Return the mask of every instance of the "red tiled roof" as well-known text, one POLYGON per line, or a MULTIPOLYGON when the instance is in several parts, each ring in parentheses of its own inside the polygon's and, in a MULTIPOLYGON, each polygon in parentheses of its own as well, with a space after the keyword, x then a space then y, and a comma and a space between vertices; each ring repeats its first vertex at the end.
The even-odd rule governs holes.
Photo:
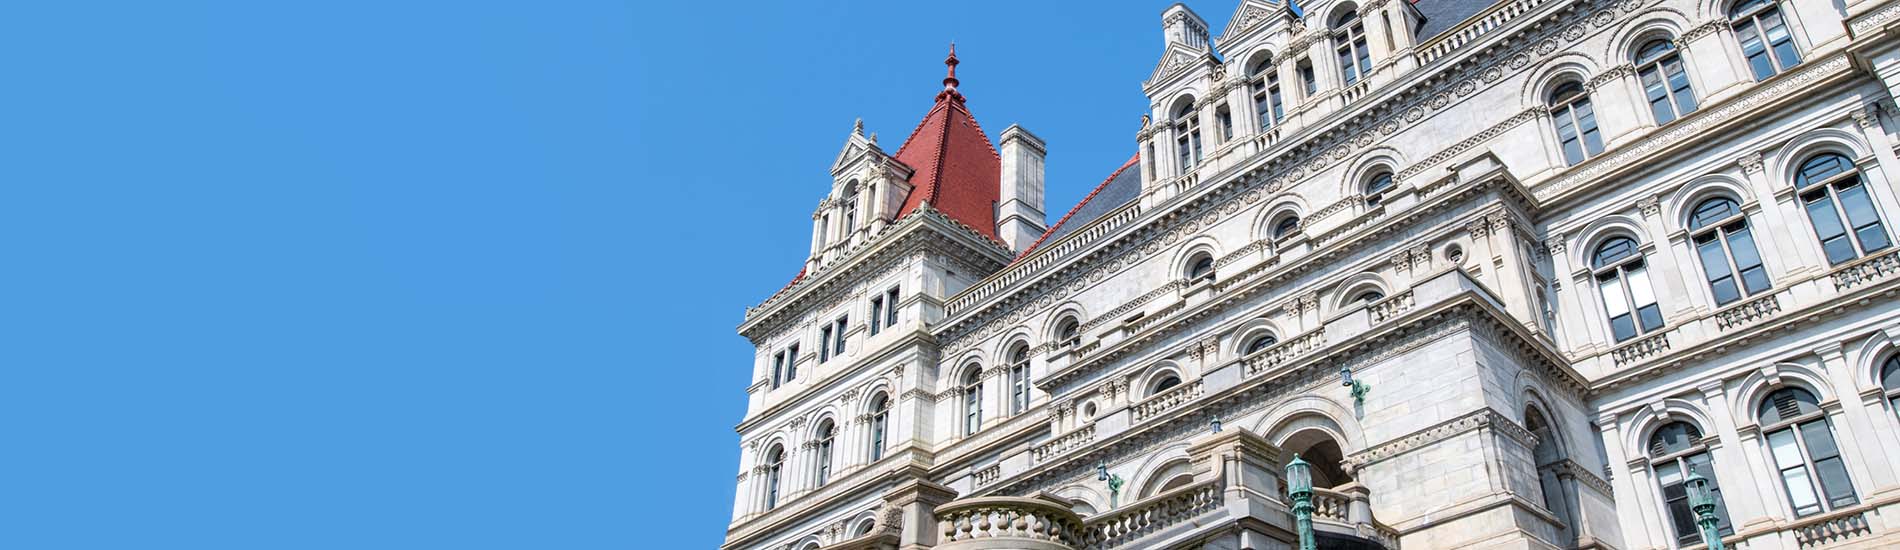
POLYGON ((1052 225, 1033 243, 1015 258, 1011 262, 1019 261, 1034 251, 1047 239, 1074 216, 1078 211, 1127 169, 1138 164, 1140 157, 1138 152, 1126 162, 1107 177, 1087 195, 1066 213, 1057 223, 1052 225))
POLYGON ((930 110, 893 157, 913 169, 912 188, 897 215, 900 220, 926 201, 936 209, 993 240, 999 240, 996 234, 995 205, 1000 199, 1000 157, 966 106, 964 97, 957 91, 954 70, 957 63, 953 48, 945 64, 949 66, 949 76, 944 79, 945 87, 930 110))

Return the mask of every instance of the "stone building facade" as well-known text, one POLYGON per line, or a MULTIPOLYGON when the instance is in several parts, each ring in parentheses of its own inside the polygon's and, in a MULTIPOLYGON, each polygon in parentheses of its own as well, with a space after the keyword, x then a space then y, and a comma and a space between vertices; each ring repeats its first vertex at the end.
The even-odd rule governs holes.
POLYGON ((1294 453, 1313 464, 1320 548, 1700 548, 1705 541, 1688 521, 1682 482, 1691 471, 1713 480, 1725 546, 1750 549, 1900 548, 1900 247, 1895 246, 1900 174, 1900 0, 1310 0, 1301 4, 1241 0, 1221 34, 1180 3, 1160 14, 1165 47, 1143 88, 1153 107, 1134 137, 1133 156, 1073 207, 1045 211, 1042 139, 1014 124, 989 139, 957 87, 955 55, 931 111, 893 154, 854 129, 832 166, 833 188, 813 213, 811 256, 792 283, 747 312, 738 331, 757 347, 726 549, 931 548, 1291 548, 1295 536, 1282 472, 1294 453))

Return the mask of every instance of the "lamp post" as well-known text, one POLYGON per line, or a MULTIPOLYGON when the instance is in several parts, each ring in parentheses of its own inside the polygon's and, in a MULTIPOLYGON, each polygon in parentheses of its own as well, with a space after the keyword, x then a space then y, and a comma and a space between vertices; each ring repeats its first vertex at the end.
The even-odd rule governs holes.
POLYGON ((1708 480, 1692 470, 1685 483, 1688 501, 1692 510, 1697 516, 1697 523, 1700 527, 1705 541, 1709 550, 1723 550, 1723 545, 1718 528, 1718 519, 1715 513, 1716 504, 1714 493, 1710 490, 1708 480))
POLYGON ((1098 462, 1098 481, 1102 481, 1106 482, 1111 497, 1109 505, 1111 509, 1115 508, 1118 504, 1118 498, 1119 490, 1123 484, 1123 480, 1117 475, 1112 475, 1108 472, 1105 462, 1098 462))
POLYGON ((1299 537, 1299 550, 1316 550, 1312 520, 1314 508, 1312 501, 1313 489, 1310 465, 1295 454, 1286 467, 1289 496, 1292 500, 1297 532, 1299 537))

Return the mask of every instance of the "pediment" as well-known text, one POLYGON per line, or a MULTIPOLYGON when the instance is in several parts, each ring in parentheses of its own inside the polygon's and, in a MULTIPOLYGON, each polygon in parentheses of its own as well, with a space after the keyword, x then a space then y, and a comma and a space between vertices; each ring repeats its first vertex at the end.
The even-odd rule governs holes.
POLYGON ((847 170, 863 157, 867 155, 874 155, 879 158, 883 158, 887 156, 876 143, 862 133, 862 127, 858 126, 848 137, 830 168, 831 173, 835 176, 840 174, 847 170))
POLYGON ((1214 62, 1210 52, 1192 49, 1177 43, 1169 45, 1148 80, 1147 85, 1151 86, 1159 83, 1166 79, 1187 71, 1197 65, 1208 66, 1214 62))
POLYGON ((1222 38, 1236 36, 1265 26, 1274 16, 1285 7, 1282 3, 1263 0, 1243 0, 1236 8, 1229 20, 1228 24, 1221 33, 1222 38))

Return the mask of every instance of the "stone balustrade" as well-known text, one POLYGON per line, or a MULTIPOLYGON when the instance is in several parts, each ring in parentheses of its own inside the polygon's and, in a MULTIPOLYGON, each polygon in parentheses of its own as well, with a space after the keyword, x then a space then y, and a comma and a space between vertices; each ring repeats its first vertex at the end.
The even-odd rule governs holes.
POLYGON ((1373 323, 1382 323, 1397 317, 1410 310, 1416 305, 1415 294, 1410 288, 1367 306, 1373 323))
POLYGON ((1173 409, 1197 398, 1204 393, 1204 381, 1197 379, 1179 386, 1149 397, 1134 406, 1133 414, 1136 421, 1142 421, 1173 409))
POLYGON ((1292 359, 1318 348, 1325 343, 1324 326, 1304 334, 1256 352, 1244 358, 1245 372, 1247 376, 1256 376, 1292 359))
POLYGON ((1080 548, 1084 529, 1081 519, 1065 505, 1051 499, 997 496, 962 499, 938 506, 935 510, 939 536, 937 548, 945 550, 1072 550, 1080 548))
POLYGON ((1314 521, 1332 521, 1340 523, 1350 524, 1350 518, 1349 513, 1351 497, 1347 494, 1329 489, 1315 487, 1313 491, 1314 521))
POLYGON ((1792 528, 1799 546, 1804 548, 1822 544, 1828 544, 1863 535, 1872 531, 1865 515, 1865 511, 1857 507, 1807 519, 1792 528))
POLYGON ((1671 345, 1668 339, 1669 332, 1661 332, 1637 340, 1613 349, 1611 353, 1615 365, 1621 367, 1670 349, 1671 345))
POLYGON ((1724 330, 1748 324, 1758 320, 1766 318, 1781 310, 1777 294, 1769 294, 1725 309, 1716 313, 1715 318, 1718 329, 1724 330))
POLYGON ((1120 547, 1157 530, 1192 519, 1219 506, 1224 499, 1217 479, 1208 479, 1158 494, 1086 520, 1084 544, 1078 548, 1103 549, 1120 547))
POLYGON ((1031 449, 1032 458, 1039 462, 1093 442, 1095 437, 1096 429, 1095 424, 1088 424, 1031 449))
POLYGON ((1858 286, 1886 279, 1900 269, 1900 251, 1890 251, 1883 254, 1863 259, 1836 270, 1830 276, 1837 291, 1846 291, 1858 286))

